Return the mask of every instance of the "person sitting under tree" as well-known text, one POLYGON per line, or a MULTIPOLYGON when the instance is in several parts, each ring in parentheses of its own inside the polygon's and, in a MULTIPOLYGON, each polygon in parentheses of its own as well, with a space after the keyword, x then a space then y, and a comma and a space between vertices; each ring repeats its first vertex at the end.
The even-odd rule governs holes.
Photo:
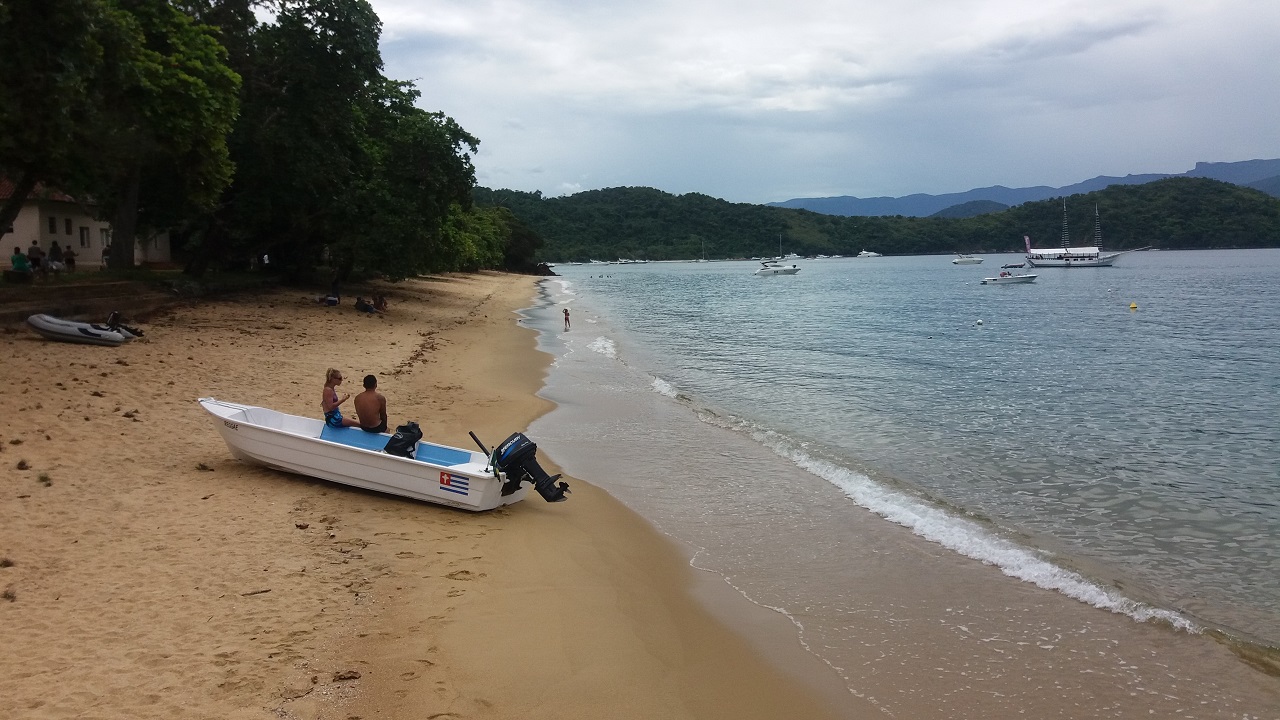
POLYGON ((37 241, 33 240, 26 254, 33 271, 38 271, 43 275, 47 270, 44 263, 45 253, 39 246, 37 241))
POLYGON ((20 277, 15 281, 28 282, 33 275, 33 269, 27 256, 22 251, 21 247, 14 247, 14 252, 10 259, 12 267, 12 272, 20 274, 20 277), (21 279, 25 276, 25 280, 21 279))

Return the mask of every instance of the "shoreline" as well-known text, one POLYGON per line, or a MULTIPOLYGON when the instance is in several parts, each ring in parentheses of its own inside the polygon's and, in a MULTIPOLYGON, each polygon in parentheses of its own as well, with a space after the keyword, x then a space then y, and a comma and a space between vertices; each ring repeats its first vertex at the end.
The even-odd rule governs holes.
MULTIPOLYGON (((362 717, 413 717, 438 713, 497 718, 700 718, 855 717, 843 701, 859 704, 816 657, 807 655, 781 617, 743 601, 718 581, 689 567, 689 553, 606 492, 578 478, 566 477, 572 489, 567 504, 547 504, 533 494, 524 502, 479 516, 464 515, 453 524, 460 536, 467 532, 471 556, 446 554, 442 564, 403 571, 448 581, 445 586, 423 584, 394 598, 366 637, 355 640, 351 651, 370 667, 367 686, 346 710, 362 717), (739 636, 703 607, 709 599, 735 603, 763 634, 764 646, 739 636), (791 674, 764 657, 778 649, 792 663, 830 676, 816 681, 791 674)), ((536 278, 506 311, 508 320, 487 336, 498 348, 460 392, 469 397, 484 397, 494 376, 509 379, 495 394, 525 398, 504 419, 523 429, 554 406, 537 396, 553 357, 537 349, 537 331, 509 321, 535 301, 536 278)), ((492 426, 504 413, 475 414, 473 409, 441 424, 471 421, 486 444, 499 443, 509 432, 492 426)), ((542 451, 538 461, 553 475, 561 469, 542 451)))
POLYGON ((550 358, 535 348, 535 333, 511 320, 532 301, 536 278, 482 272, 390 285, 391 312, 381 317, 317 305, 294 290, 173 305, 142 324, 147 337, 117 348, 47 342, 17 324, 4 327, 3 346, 12 381, 0 391, 8 412, 0 422, 0 460, 11 471, 0 505, 0 622, 10 629, 0 664, 11 705, 26 718, 71 717, 87 712, 128 717, 329 718, 462 714, 483 717, 839 717, 854 710, 770 664, 753 645, 708 615, 694 596, 697 579, 676 545, 600 489, 572 479, 569 503, 549 505, 535 495, 514 506, 476 515, 249 466, 234 460, 194 400, 202 395, 255 403, 296 414, 315 414, 326 367, 340 367, 353 379, 372 371, 388 399, 392 425, 416 418, 432 440, 469 448, 468 429, 492 447, 552 407, 537 395, 550 358))

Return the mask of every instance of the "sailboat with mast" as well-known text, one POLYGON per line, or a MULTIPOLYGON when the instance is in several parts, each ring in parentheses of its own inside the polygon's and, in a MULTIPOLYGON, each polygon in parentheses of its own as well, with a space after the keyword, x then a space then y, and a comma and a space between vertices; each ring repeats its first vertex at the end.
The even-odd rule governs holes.
POLYGON ((1118 257, 1134 250, 1108 253, 1103 252, 1099 212, 1095 204, 1094 246, 1070 246, 1066 213, 1066 201, 1064 197, 1063 204, 1063 224, 1061 242, 1061 248, 1032 248, 1029 236, 1023 236, 1027 252, 1026 261, 1033 267, 1111 267, 1118 257))

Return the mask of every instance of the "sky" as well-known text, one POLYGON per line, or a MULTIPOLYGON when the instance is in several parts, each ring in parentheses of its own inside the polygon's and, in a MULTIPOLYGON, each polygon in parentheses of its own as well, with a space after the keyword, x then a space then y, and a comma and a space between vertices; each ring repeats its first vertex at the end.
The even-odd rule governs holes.
POLYGON ((733 202, 764 203, 800 197, 936 195, 990 186, 1063 186, 1097 176, 1187 172, 1197 163, 1280 158, 1280 0, 770 0, 369 0, 383 22, 384 75, 413 82, 422 93, 419 106, 448 115, 481 141, 475 160, 479 185, 560 196, 600 188, 643 185, 675 194, 698 192, 733 202))

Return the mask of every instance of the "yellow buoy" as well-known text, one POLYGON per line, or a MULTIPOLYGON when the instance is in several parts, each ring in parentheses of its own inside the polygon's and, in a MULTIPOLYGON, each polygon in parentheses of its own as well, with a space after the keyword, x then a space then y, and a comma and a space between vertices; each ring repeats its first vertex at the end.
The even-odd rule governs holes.
POLYGON ((1132 311, 1138 309, 1137 303, 1131 302, 1129 309, 1132 311))

